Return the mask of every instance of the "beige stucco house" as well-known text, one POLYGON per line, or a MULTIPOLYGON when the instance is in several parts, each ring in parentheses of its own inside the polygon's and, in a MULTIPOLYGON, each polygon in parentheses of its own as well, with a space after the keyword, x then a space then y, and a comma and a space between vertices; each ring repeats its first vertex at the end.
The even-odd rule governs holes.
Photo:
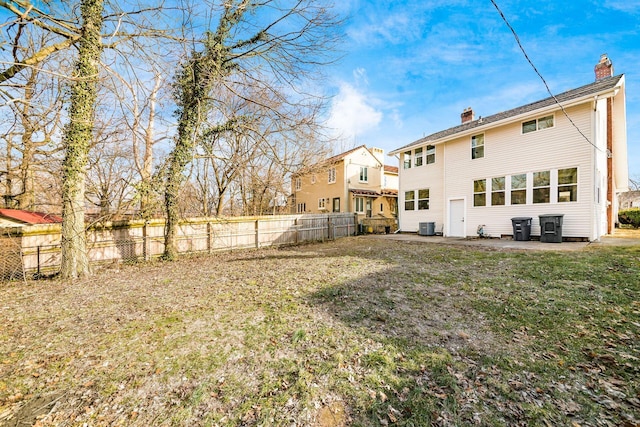
POLYGON ((532 218, 531 236, 540 235, 539 215, 563 215, 562 237, 595 240, 611 232, 617 220, 618 194, 627 190, 628 177, 624 75, 614 76, 611 62, 604 54, 596 67, 596 82, 548 98, 486 117, 475 118, 470 107, 462 113, 460 125, 427 136, 390 152, 400 158, 399 227, 402 232, 417 232, 422 222, 431 222, 446 236, 475 237, 480 226, 488 236, 497 237, 513 234, 512 217, 532 218))
POLYGON ((397 212, 398 178, 398 168, 384 164, 384 150, 377 148, 368 148, 363 145, 332 157, 320 163, 303 169, 292 175, 291 199, 293 212, 301 213, 354 212, 361 218, 374 217, 394 218, 397 212))

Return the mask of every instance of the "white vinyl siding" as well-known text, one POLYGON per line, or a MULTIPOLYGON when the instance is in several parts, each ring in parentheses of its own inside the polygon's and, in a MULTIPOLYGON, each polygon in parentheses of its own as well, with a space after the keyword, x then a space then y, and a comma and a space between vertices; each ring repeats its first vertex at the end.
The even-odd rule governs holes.
MULTIPOLYGON (((491 141, 491 155, 480 162, 472 160, 469 154, 470 144, 470 135, 462 136, 444 144, 437 145, 439 158, 444 159, 445 166, 442 177, 434 177, 423 174, 410 180, 411 188, 419 188, 428 182, 432 195, 432 207, 434 196, 434 178, 445 184, 444 194, 448 198, 465 198, 469 201, 465 219, 466 235, 475 236, 478 225, 486 225, 485 231, 493 236, 512 235, 511 217, 533 217, 532 235, 539 235, 539 224, 538 215, 564 213, 563 236, 588 237, 591 224, 592 206, 594 202, 592 157, 594 150, 568 121, 564 115, 555 114, 553 127, 540 132, 522 134, 520 121, 485 131, 485 141, 491 141), (532 204, 533 172, 554 171, 551 175, 551 189, 558 188, 558 170, 578 167, 577 202, 559 203, 556 192, 551 194, 549 203, 532 204), (505 176, 505 206, 495 206, 473 207, 473 181, 481 179, 488 179, 505 176), (522 204, 511 203, 510 177, 524 174, 527 180, 526 203, 522 204)), ((592 138, 592 103, 587 103, 580 106, 567 108, 567 112, 578 127, 588 138, 592 138)), ((440 223, 446 220, 444 213, 435 221, 440 223)), ((423 173, 430 169, 420 168, 423 173)))
MULTIPOLYGON (((444 224, 443 220, 446 210, 446 204, 444 188, 444 145, 435 145, 432 153, 433 159, 438 159, 432 164, 425 160, 422 167, 406 169, 401 168, 400 173, 402 185, 398 198, 398 213, 402 231, 417 232, 420 222, 436 222, 436 230, 442 230, 444 224), (428 209, 418 209, 418 190, 429 188, 428 209), (414 191, 414 209, 405 211, 405 191, 414 191)), ((422 152, 427 160, 429 154, 429 150, 422 152)), ((423 206, 427 205, 423 201, 423 206)))

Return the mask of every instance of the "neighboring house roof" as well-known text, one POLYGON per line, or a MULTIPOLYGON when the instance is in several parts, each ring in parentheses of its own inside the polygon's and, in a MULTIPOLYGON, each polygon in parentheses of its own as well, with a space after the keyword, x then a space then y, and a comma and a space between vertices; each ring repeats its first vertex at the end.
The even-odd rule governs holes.
POLYGON ((384 172, 389 173, 393 173, 397 174, 399 170, 398 167, 394 166, 384 165, 384 172))
POLYGON ((610 77, 603 78, 593 83, 571 90, 562 93, 551 97, 492 115, 485 117, 481 117, 475 120, 441 131, 429 135, 390 152, 390 155, 399 153, 407 149, 429 142, 433 142, 460 134, 478 127, 484 127, 490 124, 498 122, 536 111, 544 108, 553 106, 559 103, 564 104, 584 98, 611 91, 616 88, 625 75, 619 75, 610 77))
POLYGON ((329 164, 337 162, 344 159, 345 157, 354 152, 358 150, 363 148, 367 150, 368 151, 367 147, 364 145, 362 145, 337 155, 331 157, 320 163, 325 164, 329 164))
POLYGON ((350 189, 349 192, 357 196, 374 197, 386 196, 393 197, 397 197, 398 193, 398 190, 388 189, 381 190, 380 192, 371 190, 359 189, 350 189))
MULTIPOLYGON (((361 145, 359 146, 339 154, 333 156, 319 162, 313 165, 306 166, 291 175, 296 176, 303 175, 321 167, 337 163, 343 160, 348 156, 353 153, 361 149, 363 149, 370 153, 374 158, 376 158, 371 151, 366 145, 361 145)), ((384 165, 385 172, 393 172, 398 173, 398 167, 388 166, 384 165)), ((377 163, 381 163, 379 159, 377 163)))
POLYGON ((0 217, 2 217, 19 222, 29 224, 49 224, 60 223, 62 222, 62 218, 56 215, 39 212, 35 212, 16 209, 0 209, 0 217))

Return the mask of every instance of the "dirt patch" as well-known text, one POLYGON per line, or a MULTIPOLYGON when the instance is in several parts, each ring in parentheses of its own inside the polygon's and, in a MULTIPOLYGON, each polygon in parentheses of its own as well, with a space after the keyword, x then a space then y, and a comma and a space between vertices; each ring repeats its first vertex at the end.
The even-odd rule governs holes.
POLYGON ((35 397, 18 404, 14 414, 11 415, 7 414, 8 418, 4 420, 4 426, 9 427, 30 427, 41 424, 38 420, 53 411, 55 406, 65 394, 60 392, 48 393, 50 394, 35 397))
POLYGON ((323 406, 317 413, 315 427, 344 427, 348 425, 348 418, 345 405, 341 402, 334 402, 326 406, 323 406))

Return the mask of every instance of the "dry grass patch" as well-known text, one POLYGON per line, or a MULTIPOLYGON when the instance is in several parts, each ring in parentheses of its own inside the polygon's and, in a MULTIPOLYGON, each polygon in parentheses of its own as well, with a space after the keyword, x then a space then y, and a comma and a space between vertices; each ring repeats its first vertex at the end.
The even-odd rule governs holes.
POLYGON ((59 280, 5 283, 0 292, 0 374, 0 424, 53 425, 209 426, 488 425, 637 425, 639 416, 640 247, 563 254, 510 252, 388 241, 358 236, 324 244, 187 258, 176 262, 119 266, 99 271, 89 279, 68 284, 59 280))

